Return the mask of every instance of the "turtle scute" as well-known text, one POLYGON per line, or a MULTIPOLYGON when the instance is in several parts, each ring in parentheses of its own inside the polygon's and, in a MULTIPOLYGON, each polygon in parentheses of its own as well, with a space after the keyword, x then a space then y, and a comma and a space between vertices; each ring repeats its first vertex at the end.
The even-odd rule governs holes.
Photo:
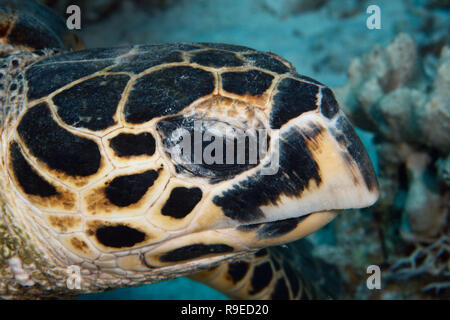
POLYGON ((277 92, 274 97, 274 101, 270 117, 270 124, 273 129, 279 129, 290 120, 299 117, 302 113, 314 110, 318 107, 318 96, 320 88, 314 84, 290 78, 284 78, 277 88, 277 92))
POLYGON ((175 114, 181 111, 196 100, 212 93, 215 87, 215 81, 212 73, 201 69, 188 66, 175 66, 158 70, 143 76, 136 81, 126 103, 124 112, 126 121, 132 123, 144 123, 158 117, 170 114, 175 114))
POLYGON ((57 123, 52 117, 51 113, 47 104, 42 103, 29 109, 22 118, 17 129, 19 135, 30 152, 34 156, 41 161, 51 169, 62 172, 67 175, 75 177, 79 176, 84 177, 92 175, 98 172, 102 161, 102 157, 97 144, 92 140, 75 135, 71 133, 57 123))

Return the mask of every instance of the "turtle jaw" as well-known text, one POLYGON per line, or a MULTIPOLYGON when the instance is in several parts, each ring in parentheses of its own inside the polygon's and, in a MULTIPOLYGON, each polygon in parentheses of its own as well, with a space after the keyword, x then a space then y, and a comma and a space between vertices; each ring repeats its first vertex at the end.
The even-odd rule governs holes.
POLYGON ((305 237, 315 232, 323 227, 337 217, 340 211, 321 211, 311 213, 295 218, 283 219, 270 222, 251 225, 243 225, 236 228, 236 237, 240 237, 249 247, 257 249, 263 248, 269 246, 279 245, 294 241, 305 237))
POLYGON ((260 249, 265 247, 283 244, 300 239, 316 231, 334 219, 338 213, 337 211, 323 211, 311 213, 301 217, 281 220, 265 223, 256 224, 200 231, 176 237, 166 241, 156 248, 144 255, 144 262, 147 267, 153 269, 170 267, 176 265, 188 265, 194 263, 198 265, 210 265, 211 261, 217 260, 221 257, 227 259, 260 249))
POLYGON ((274 174, 266 175, 262 174, 262 166, 252 169, 233 180, 217 187, 210 196, 212 204, 201 209, 206 213, 197 219, 196 223, 206 229, 213 225, 217 228, 232 226, 266 223, 300 217, 316 212, 368 207, 375 203, 379 195, 379 186, 371 162, 363 145, 343 113, 339 112, 331 123, 320 118, 314 113, 306 114, 283 127, 278 138, 271 139, 273 153, 268 156, 278 158, 278 171, 274 174))

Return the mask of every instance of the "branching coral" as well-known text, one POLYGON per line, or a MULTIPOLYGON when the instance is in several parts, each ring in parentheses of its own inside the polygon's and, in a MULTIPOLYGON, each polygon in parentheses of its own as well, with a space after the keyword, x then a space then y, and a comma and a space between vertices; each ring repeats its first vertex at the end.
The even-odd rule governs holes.
MULTIPOLYGON (((449 262, 448 257, 450 254, 450 239, 446 234, 441 237, 436 239, 425 240, 419 243, 413 236, 411 242, 415 247, 414 251, 409 256, 398 259, 390 270, 395 277, 407 280, 412 277, 424 274, 428 274, 437 277, 450 277, 449 262)), ((426 288, 431 289, 430 284, 426 288)))

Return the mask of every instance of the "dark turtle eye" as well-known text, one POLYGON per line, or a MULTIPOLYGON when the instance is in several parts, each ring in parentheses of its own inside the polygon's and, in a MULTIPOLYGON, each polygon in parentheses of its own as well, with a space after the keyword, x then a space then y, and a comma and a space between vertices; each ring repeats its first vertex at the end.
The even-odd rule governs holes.
POLYGON ((208 178, 214 183, 229 179, 258 165, 260 161, 266 154, 270 139, 264 130, 241 129, 244 127, 237 124, 232 125, 219 120, 196 119, 182 116, 177 116, 159 121, 157 128, 167 153, 175 164, 177 172, 202 177, 208 178))

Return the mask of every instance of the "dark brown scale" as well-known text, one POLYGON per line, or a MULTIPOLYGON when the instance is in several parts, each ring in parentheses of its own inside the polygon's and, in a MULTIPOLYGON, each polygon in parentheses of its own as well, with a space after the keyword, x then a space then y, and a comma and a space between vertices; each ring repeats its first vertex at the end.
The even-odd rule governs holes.
POLYGON ((195 244, 178 248, 164 254, 159 258, 163 262, 175 262, 188 260, 205 256, 212 254, 228 253, 233 251, 233 248, 227 245, 223 244, 207 244, 209 245, 201 244, 195 244))
POLYGON ((119 225, 107 226, 100 226, 96 231, 96 237, 99 242, 104 245, 108 247, 117 248, 132 247, 137 244, 146 240, 147 236, 144 232, 128 226, 117 224, 119 225))
POLYGON ((185 66, 177 66, 155 71, 138 79, 132 89, 125 107, 125 118, 127 122, 134 123, 143 123, 160 116, 178 113, 196 100, 206 95, 211 94, 215 87, 214 80, 214 76, 209 72, 196 68, 185 66))
POLYGON ((62 92, 54 97, 53 100, 57 107, 58 114, 64 122, 74 127, 85 128, 92 130, 104 130, 116 123, 114 117, 124 89, 130 78, 125 75, 111 75, 105 76, 95 77, 82 82, 62 92))
POLYGON ((160 50, 152 50, 147 54, 138 54, 126 57, 122 60, 118 66, 112 68, 109 72, 130 72, 138 74, 149 68, 160 65, 168 63, 181 62, 183 61, 182 53, 179 51, 173 51, 169 48, 163 48, 160 50))
POLYGON ((248 271, 250 267, 250 263, 243 261, 238 261, 236 262, 232 262, 228 264, 228 273, 233 283, 237 283, 244 278, 248 271))
POLYGON ((12 142, 10 145, 10 160, 12 164, 13 171, 19 184, 22 188, 24 192, 30 195, 35 195, 41 197, 50 197, 59 194, 54 186, 49 183, 42 178, 31 166, 25 158, 17 142, 12 142))
POLYGON ((136 174, 132 175, 122 176, 114 178, 105 189, 106 196, 112 204, 121 207, 125 207, 138 202, 145 194, 147 191, 154 183, 158 177, 158 172, 154 170, 150 170, 143 173, 136 174))
POLYGON ((245 62, 237 57, 234 53, 225 51, 213 50, 206 51, 202 51, 194 54, 191 58, 191 62, 196 63, 203 66, 220 68, 221 67, 230 67, 243 66, 245 62))
POLYGON ((286 284, 284 277, 280 277, 277 281, 275 285, 274 291, 271 296, 271 299, 276 300, 288 300, 289 298, 289 290, 286 284))
POLYGON ((110 147, 114 150, 115 154, 120 157, 128 157, 144 155, 152 156, 154 154, 156 146, 156 142, 151 133, 145 132, 138 134, 134 134, 122 133, 109 140, 110 147))
POLYGON ((339 107, 337 102, 332 91, 328 88, 326 87, 321 89, 322 97, 320 109, 321 109, 321 113, 326 117, 330 119, 334 117, 337 113, 339 111, 339 107))
POLYGON ((255 230, 262 226, 262 224, 245 224, 237 227, 236 229, 243 232, 250 232, 255 230))
MULTIPOLYGON (((112 64, 112 61, 106 60, 92 61, 72 62, 68 61, 63 63, 52 63, 52 57, 32 66, 25 72, 25 77, 28 82, 28 88, 27 97, 30 99, 37 99, 50 94, 56 90, 74 81, 92 74, 112 64), (41 80, 45 78, 45 82, 41 80)), ((70 60, 70 55, 67 54, 66 58, 70 60)))
POLYGON ((256 258, 257 257, 262 257, 267 255, 268 253, 268 252, 266 248, 264 248, 259 250, 255 253, 256 258))
POLYGON ((17 131, 32 154, 53 169, 74 177, 79 176, 84 177, 94 174, 99 170, 101 162, 101 155, 97 144, 93 141, 89 139, 80 137, 69 132, 58 125, 52 118, 49 110, 46 104, 40 104, 28 110, 20 122, 17 131))
POLYGON ((273 76, 261 71, 257 70, 248 70, 250 71, 238 72, 228 72, 221 74, 222 82, 222 87, 225 91, 236 94, 241 95, 250 94, 248 95, 257 96, 261 95, 272 85, 273 76))
POLYGON ((283 74, 291 71, 286 65, 277 59, 272 56, 268 54, 262 53, 251 53, 249 54, 245 54, 245 58, 253 65, 260 68, 266 69, 273 72, 280 74, 283 74))
POLYGON ((271 266, 269 262, 265 262, 259 265, 257 265, 254 269, 253 276, 251 280, 252 289, 248 292, 252 295, 256 294, 265 288, 271 282, 273 275, 273 271, 271 266))
POLYGON ((287 234, 291 231, 295 229, 300 221, 307 217, 305 216, 298 218, 293 218, 277 221, 266 223, 259 229, 258 229, 257 233, 258 238, 263 239, 268 238, 279 237, 287 234))
POLYGON ((177 219, 181 219, 185 217, 190 213, 191 213, 195 206, 199 203, 202 198, 202 193, 201 189, 196 187, 192 188, 181 187, 177 187, 172 190, 169 198, 162 208, 160 213, 163 215, 172 217, 177 219))
POLYGON ((316 109, 317 95, 319 91, 319 86, 296 80, 289 78, 284 78, 277 87, 277 92, 273 98, 274 102, 270 116, 270 124, 272 129, 278 129, 288 121, 301 115, 302 113, 316 109))

